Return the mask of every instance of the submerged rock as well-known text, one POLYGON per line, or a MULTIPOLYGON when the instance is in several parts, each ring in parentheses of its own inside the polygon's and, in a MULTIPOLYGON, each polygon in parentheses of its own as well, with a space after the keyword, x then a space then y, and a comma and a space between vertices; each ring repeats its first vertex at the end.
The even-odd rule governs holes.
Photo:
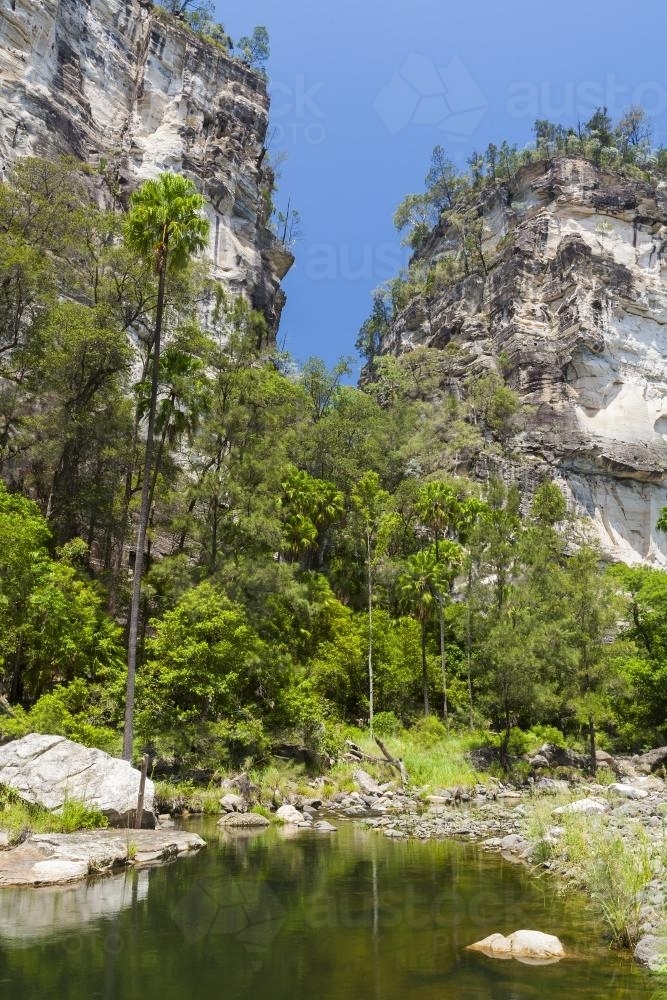
MULTIPOLYGON (((32 734, 0 747, 0 784, 13 788, 24 801, 41 806, 51 811, 61 810, 66 801, 76 800, 103 813, 110 825, 125 828, 134 826, 140 779, 140 773, 128 762, 112 757, 99 749, 85 747, 61 736, 32 734)), ((155 827, 153 781, 146 779, 141 827, 155 827)))

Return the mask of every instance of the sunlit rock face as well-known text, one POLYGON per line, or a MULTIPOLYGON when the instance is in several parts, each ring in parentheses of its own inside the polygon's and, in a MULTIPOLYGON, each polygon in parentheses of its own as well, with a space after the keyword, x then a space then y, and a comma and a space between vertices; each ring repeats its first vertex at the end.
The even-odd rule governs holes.
POLYGON ((293 260, 265 227, 266 192, 270 179, 262 160, 269 105, 264 77, 199 38, 148 0, 6 0, 0 8, 0 162, 5 170, 19 157, 71 154, 97 167, 101 164, 118 182, 123 197, 142 180, 165 170, 176 170, 190 177, 205 196, 211 225, 210 255, 217 275, 233 294, 242 293, 265 314, 275 331, 284 299, 278 285, 293 260))
MULTIPOLYGON (((468 278, 428 301, 414 301, 397 320, 384 344, 387 351, 402 352, 419 343, 441 348, 452 342, 463 349, 465 360, 453 377, 489 369, 502 371, 530 409, 518 443, 519 460, 504 463, 501 473, 529 485, 540 481, 546 469, 563 488, 574 509, 588 518, 595 534, 609 555, 631 562, 667 565, 667 536, 655 529, 656 518, 667 501, 667 187, 626 181, 579 158, 566 157, 524 168, 510 187, 500 187, 484 197, 485 253, 491 263, 488 276, 468 278)), ((432 260, 447 249, 447 233, 436 230, 420 256, 432 260)))

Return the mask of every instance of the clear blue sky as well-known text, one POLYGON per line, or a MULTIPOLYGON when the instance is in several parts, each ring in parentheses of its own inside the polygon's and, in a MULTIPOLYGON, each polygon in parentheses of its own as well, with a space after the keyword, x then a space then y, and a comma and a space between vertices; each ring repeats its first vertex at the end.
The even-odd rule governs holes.
POLYGON ((664 50, 667 16, 664 0, 561 0, 554 4, 525 0, 336 0, 217 0, 218 14, 233 38, 250 33, 255 24, 267 25, 272 43, 268 69, 273 108, 272 152, 286 151, 277 201, 284 207, 289 197, 301 215, 301 237, 295 247, 297 262, 284 284, 288 299, 278 339, 299 361, 316 354, 332 365, 340 356, 353 354, 357 333, 370 308, 372 290, 396 272, 405 254, 391 224, 394 208, 407 193, 421 190, 433 146, 443 144, 452 158, 464 162, 472 151, 506 138, 523 146, 531 140, 531 123, 539 116, 569 124, 587 120, 597 105, 606 105, 614 116, 631 103, 643 103, 653 114, 657 142, 667 145, 667 77, 664 50))

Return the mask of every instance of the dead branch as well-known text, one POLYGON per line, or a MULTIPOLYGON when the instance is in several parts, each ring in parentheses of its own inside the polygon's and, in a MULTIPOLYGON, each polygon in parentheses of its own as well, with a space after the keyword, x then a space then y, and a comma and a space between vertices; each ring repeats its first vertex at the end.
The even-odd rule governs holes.
POLYGON ((401 779, 402 786, 405 787, 408 783, 408 777, 402 760, 391 755, 384 744, 376 737, 375 741, 384 755, 381 757, 368 754, 362 750, 359 746, 350 740, 345 740, 349 750, 345 755, 345 759, 356 761, 368 762, 392 767, 398 771, 401 779))

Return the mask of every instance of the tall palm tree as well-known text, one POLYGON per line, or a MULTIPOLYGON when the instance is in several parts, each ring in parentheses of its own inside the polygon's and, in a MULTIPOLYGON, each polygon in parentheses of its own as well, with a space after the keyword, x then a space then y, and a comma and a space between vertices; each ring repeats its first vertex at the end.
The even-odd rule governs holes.
POLYGON ((144 567, 144 552, 150 513, 152 475, 154 462, 154 442, 159 380, 160 352, 168 276, 185 269, 193 256, 203 251, 208 243, 209 223, 201 214, 204 203, 191 181, 177 174, 163 173, 158 178, 148 180, 133 194, 124 232, 126 246, 139 257, 152 264, 157 280, 157 292, 151 362, 151 388, 147 422, 143 469, 141 503, 136 543, 136 552, 128 634, 128 663, 123 750, 123 758, 130 761, 132 754, 134 723, 135 684, 142 576, 144 567))
MULTIPOLYGON (((404 571, 400 575, 397 582, 401 603, 420 624, 421 634, 422 690, 425 716, 429 716, 428 677, 426 651, 427 623, 436 607, 442 608, 443 594, 448 593, 452 576, 460 562, 461 548, 454 543, 448 542, 447 562, 436 557, 434 549, 430 548, 416 553, 407 558, 404 571)), ((441 644, 443 678, 444 711, 447 718, 447 681, 444 651, 441 644)))
MULTIPOLYGON (((430 528, 434 536, 434 545, 435 563, 441 563, 441 550, 444 563, 452 566, 460 564, 462 553, 459 545, 445 538, 449 530, 457 530, 465 504, 459 498, 453 487, 442 481, 432 481, 423 484, 419 491, 416 504, 416 512, 425 525, 430 528)), ((448 723, 447 670, 445 636, 445 621, 444 612, 445 594, 441 588, 434 592, 438 609, 440 640, 441 671, 443 684, 443 718, 446 726, 448 723)), ((447 582, 447 593, 450 588, 447 582)))

